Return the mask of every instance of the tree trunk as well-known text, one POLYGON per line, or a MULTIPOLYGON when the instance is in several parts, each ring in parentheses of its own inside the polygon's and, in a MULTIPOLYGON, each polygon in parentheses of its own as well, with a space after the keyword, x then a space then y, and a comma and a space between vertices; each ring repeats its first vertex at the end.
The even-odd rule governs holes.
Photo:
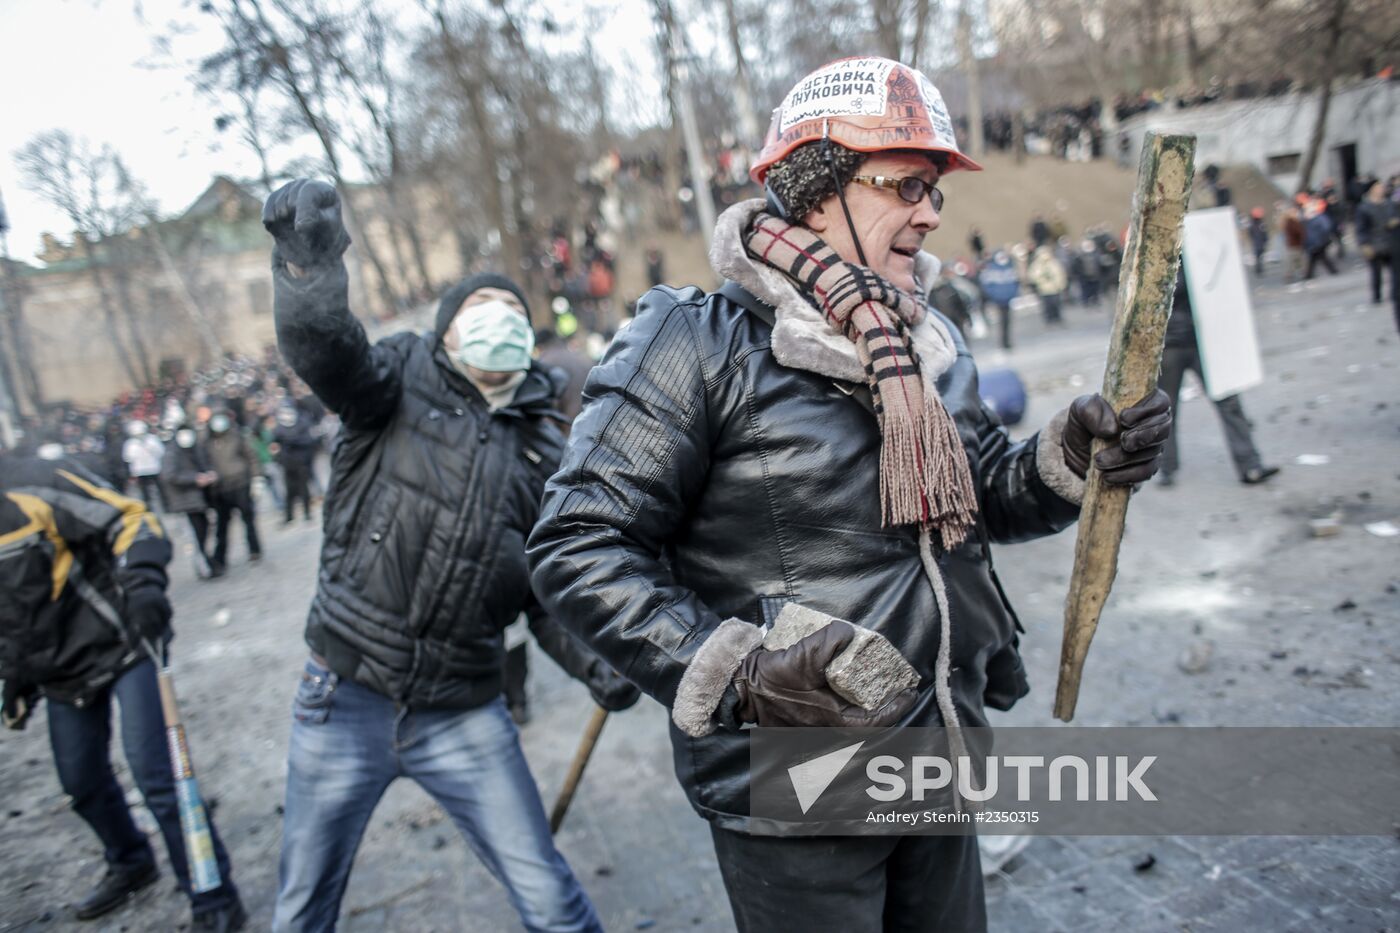
POLYGON ((747 63, 743 50, 735 0, 724 0, 728 39, 735 69, 735 106, 744 143, 749 146, 759 146, 762 142, 762 131, 753 107, 754 97, 747 63))
MULTIPOLYGON (((248 27, 257 28, 269 60, 276 69, 276 79, 287 92, 304 124, 317 138, 325 155, 331 176, 340 194, 343 220, 358 248, 374 269, 378 278, 380 294, 389 314, 397 312, 397 300, 392 290, 385 265, 367 236, 356 211, 351 193, 342 173, 339 157, 331 130, 318 112, 301 81, 301 76, 293 64, 276 31, 267 20, 259 4, 254 0, 250 5, 257 20, 255 24, 239 13, 248 27)), ((313 62, 312 81, 319 90, 320 73, 313 62)), ((360 287, 364 288, 362 272, 360 287)), ((319 99, 324 103, 323 93, 319 99)))
POLYGON ((99 304, 102 309, 106 331, 119 362, 133 387, 141 385, 141 378, 121 338, 117 313, 105 277, 102 273, 95 251, 90 243, 83 234, 79 233, 75 238, 83 250, 99 299, 99 304))
POLYGON ((506 196, 497 171, 500 163, 500 155, 485 97, 482 82, 474 80, 467 70, 463 53, 451 31, 442 4, 438 3, 434 11, 445 60, 451 70, 452 77, 467 105, 467 115, 474 131, 474 139, 479 148, 479 162, 484 175, 487 214, 489 221, 499 233, 501 263, 511 272, 518 270, 520 263, 519 247, 508 223, 506 196))
POLYGON ((131 346, 142 375, 142 385, 149 386, 155 383, 154 372, 151 366, 150 357, 136 307, 131 295, 128 260, 122 258, 113 270, 112 277, 115 283, 117 299, 124 319, 131 346))
POLYGON ((153 249, 162 268, 174 291, 177 300, 199 336, 208 361, 215 361, 223 358, 224 348, 213 327, 206 311, 200 303, 186 278, 181 274, 159 231, 157 219, 153 212, 146 214, 147 224, 146 230, 150 237, 153 249))
POLYGON ((979 67, 972 41, 973 17, 966 7, 965 2, 958 14, 957 31, 957 44, 963 72, 967 82, 967 115, 969 130, 967 143, 969 153, 974 156, 982 155, 985 148, 979 67))
POLYGON ((682 182, 682 134, 677 97, 677 74, 674 50, 671 39, 674 34, 674 12, 668 0, 652 0, 657 36, 657 45, 664 78, 664 91, 670 114, 670 126, 667 133, 663 164, 663 226, 668 229, 680 229, 683 212, 678 197, 682 182))
POLYGON ((1321 154, 1334 84, 1339 63, 1338 58, 1348 0, 1334 0, 1327 24, 1326 49, 1323 61, 1323 72, 1318 94, 1318 110, 1305 156, 1300 168, 1298 186, 1300 190, 1311 188, 1311 179, 1321 154))
POLYGON ((927 29, 930 12, 930 0, 915 0, 914 8, 915 28, 910 51, 908 64, 917 69, 922 67, 922 58, 927 37, 927 29))
POLYGON ((0 233, 0 291, 0 305, 5 311, 5 328, 10 340, 11 356, 7 362, 7 375, 11 382, 11 396, 16 405, 21 402, 21 392, 30 409, 37 412, 45 403, 44 393, 35 363, 32 339, 23 313, 24 299, 23 286, 19 283, 10 263, 7 240, 0 233), (13 371, 8 365, 12 361, 13 371))
POLYGON ((900 0, 873 0, 871 7, 875 28, 875 38, 881 55, 899 62, 902 58, 902 13, 900 0))

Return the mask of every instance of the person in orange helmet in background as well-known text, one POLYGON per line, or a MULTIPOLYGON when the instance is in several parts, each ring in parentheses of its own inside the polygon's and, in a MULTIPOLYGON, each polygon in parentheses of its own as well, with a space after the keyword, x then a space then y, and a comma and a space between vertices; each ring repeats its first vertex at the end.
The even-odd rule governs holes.
POLYGON ((939 222, 946 174, 981 168, 959 150, 942 96, 921 72, 886 58, 835 61, 802 79, 779 106, 752 175, 767 197, 736 203, 717 222, 709 261, 725 284, 716 292, 655 287, 589 377, 571 439, 527 545, 534 589, 556 619, 670 711, 676 773, 695 810, 707 820, 737 927, 742 931, 879 930, 984 931, 987 923, 977 841, 973 835, 812 835, 821 809, 780 817, 754 811, 760 781, 750 782, 751 726, 946 727, 952 747, 963 747, 963 728, 987 726, 986 705, 1005 710, 1028 690, 1017 648, 1016 623, 990 572, 987 545, 1054 534, 1076 521, 1094 437, 1107 442, 1095 461, 1108 483, 1133 484, 1152 475, 1171 423, 1167 399, 1160 391, 1118 416, 1099 395, 1082 396, 1031 439, 1014 442, 978 396, 976 367, 955 327, 924 301, 940 265, 921 246, 939 222), (888 648, 861 672, 880 688, 857 703, 827 677, 828 665, 856 639, 888 648), (791 634, 786 648, 765 632, 791 634))

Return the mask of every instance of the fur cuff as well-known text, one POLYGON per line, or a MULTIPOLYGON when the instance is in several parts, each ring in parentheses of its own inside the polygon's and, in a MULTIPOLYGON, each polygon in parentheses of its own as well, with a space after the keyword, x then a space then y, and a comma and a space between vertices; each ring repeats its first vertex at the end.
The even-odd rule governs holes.
POLYGON ((682 676, 672 710, 672 720, 680 730, 693 737, 703 737, 716 729, 715 713, 742 660, 762 643, 763 629, 733 617, 724 621, 701 645, 682 676))
POLYGON ((1066 463, 1062 444, 1064 431, 1068 415, 1068 409, 1063 409, 1054 416, 1040 432, 1036 449, 1037 468, 1041 478, 1049 488, 1062 498, 1076 505, 1082 504, 1085 488, 1085 480, 1077 475, 1066 463))

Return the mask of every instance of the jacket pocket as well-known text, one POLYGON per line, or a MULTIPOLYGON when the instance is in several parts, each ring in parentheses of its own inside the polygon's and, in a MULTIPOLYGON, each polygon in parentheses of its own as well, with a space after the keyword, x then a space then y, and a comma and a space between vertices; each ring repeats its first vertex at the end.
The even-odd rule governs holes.
POLYGON ((368 576, 370 568, 391 536, 395 524, 399 519, 397 508, 403 492, 399 486, 391 485, 380 490, 378 495, 366 504, 366 517, 358 526, 350 545, 350 551, 344 575, 351 585, 357 588, 363 586, 368 576))
POLYGON ((327 721, 330 713, 333 695, 338 682, 338 676, 313 662, 308 661, 302 674, 293 702, 293 713, 296 721, 317 726, 327 721))

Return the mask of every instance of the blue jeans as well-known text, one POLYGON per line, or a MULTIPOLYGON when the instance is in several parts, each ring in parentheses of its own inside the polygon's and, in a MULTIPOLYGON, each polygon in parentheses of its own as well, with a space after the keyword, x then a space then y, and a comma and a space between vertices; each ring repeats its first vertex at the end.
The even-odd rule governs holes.
POLYGON ((384 696, 331 673, 313 661, 308 661, 294 700, 278 895, 273 921, 276 933, 333 930, 358 845, 374 808, 390 783, 401 775, 415 780, 447 813, 485 866, 504 886, 526 929, 533 931, 602 931, 592 905, 553 841, 539 794, 522 752, 518 734, 501 698, 471 710, 407 710, 384 696))
MULTIPOLYGON (((147 659, 127 671, 89 705, 81 707, 49 699, 48 717, 51 744, 61 787, 72 799, 73 808, 102 841, 106 863, 119 871, 134 871, 152 864, 156 858, 145 835, 135 826, 110 762, 111 700, 114 695, 121 709, 121 732, 126 759, 135 782, 159 826, 181 891, 190 894, 189 873, 154 664, 147 659)), ((237 897, 228 857, 211 817, 208 824, 223 885, 216 889, 192 896, 192 909, 197 914, 229 907, 237 897)))

